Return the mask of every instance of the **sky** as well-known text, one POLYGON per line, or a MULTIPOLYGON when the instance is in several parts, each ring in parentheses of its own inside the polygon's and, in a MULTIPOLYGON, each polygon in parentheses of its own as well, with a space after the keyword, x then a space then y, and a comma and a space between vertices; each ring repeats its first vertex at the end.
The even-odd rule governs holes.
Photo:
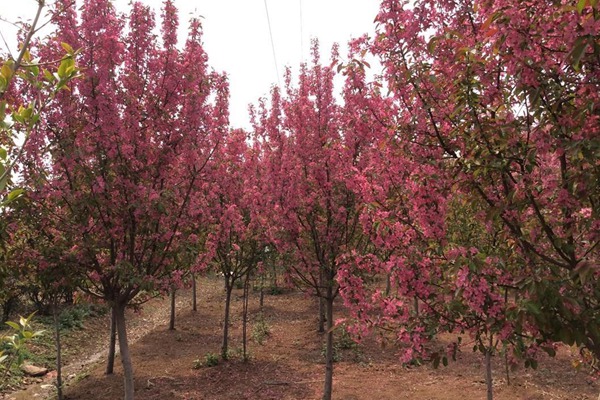
MULTIPOLYGON (((203 44, 209 58, 209 65, 216 70, 228 72, 230 86, 230 119, 232 127, 250 128, 248 112, 248 105, 257 103, 259 97, 268 95, 272 85, 282 83, 286 65, 296 71, 302 61, 310 61, 310 43, 313 38, 319 38, 322 60, 327 61, 333 43, 339 43, 341 55, 346 55, 345 45, 350 38, 373 32, 374 26, 373 21, 379 8, 380 0, 173 0, 179 10, 180 30, 180 43, 185 41, 187 23, 191 16, 200 16, 203 24, 203 44), (269 31, 269 20, 273 41, 269 31)), ((32 20, 37 4, 37 0, 0 0, 0 17, 9 21, 32 20)), ((10 44, 15 31, 6 22, 0 21, 0 31, 10 44)), ((118 11, 125 12, 129 10, 129 0, 113 0, 118 11)), ((162 0, 140 0, 145 4, 150 5, 159 16, 162 0)), ((1 42, 3 50, 7 47, 1 42)))

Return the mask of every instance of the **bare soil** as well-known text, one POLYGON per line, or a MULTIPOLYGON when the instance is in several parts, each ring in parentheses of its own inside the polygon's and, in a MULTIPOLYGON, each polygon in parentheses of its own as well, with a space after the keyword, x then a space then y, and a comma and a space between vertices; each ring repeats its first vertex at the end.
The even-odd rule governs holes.
MULTIPOLYGON (((323 335, 317 332, 315 300, 295 291, 266 296, 262 316, 270 328, 270 334, 261 345, 250 339, 249 344, 250 361, 244 362, 239 354, 241 347, 241 290, 234 292, 232 307, 230 359, 212 367, 200 366, 208 353, 220 354, 224 296, 222 284, 217 278, 202 278, 199 283, 198 312, 192 312, 189 290, 182 293, 178 300, 178 311, 175 331, 168 331, 168 299, 151 301, 142 312, 129 314, 129 331, 134 342, 131 347, 135 373, 136 399, 214 400, 229 399, 321 399, 324 372, 323 335)), ((482 356, 464 348, 457 361, 436 369, 428 365, 413 367, 401 366, 394 348, 381 346, 376 339, 368 338, 357 347, 341 350, 334 371, 334 398, 345 400, 372 399, 444 399, 451 400, 486 399, 486 389, 482 356)), ((569 349, 562 348, 555 359, 543 358, 537 370, 519 369, 510 374, 511 385, 507 384, 503 361, 500 357, 494 360, 494 398, 498 400, 597 399, 600 386, 584 372, 573 368, 569 349)), ((89 321, 87 340, 76 351, 79 363, 71 362, 70 382, 64 393, 68 400, 101 400, 122 398, 121 364, 117 361, 114 375, 104 376, 105 355, 97 353, 107 345, 108 320, 89 321)), ((253 293, 250 302, 249 338, 259 318, 258 293, 253 293)), ((27 396, 12 394, 11 399, 44 398, 29 392, 27 396)), ((36 383, 35 387, 49 384, 48 380, 36 383)), ((340 306, 337 316, 344 314, 340 306)))

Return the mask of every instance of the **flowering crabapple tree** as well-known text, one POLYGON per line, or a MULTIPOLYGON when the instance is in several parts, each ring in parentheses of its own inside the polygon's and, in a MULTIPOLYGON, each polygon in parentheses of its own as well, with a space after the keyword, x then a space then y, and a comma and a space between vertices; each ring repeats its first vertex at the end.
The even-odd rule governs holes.
MULTIPOLYGON (((57 210, 54 229, 73 239, 70 251, 82 280, 81 289, 108 302, 114 309, 125 382, 125 399, 134 399, 133 370, 127 340, 124 311, 127 306, 144 300, 138 296, 169 286, 173 278, 183 274, 176 273, 176 253, 196 240, 192 235, 202 217, 202 192, 208 188, 208 168, 227 128, 228 119, 227 102, 228 91, 225 77, 208 71, 207 56, 201 46, 201 27, 198 20, 192 20, 184 50, 178 49, 176 35, 178 24, 177 12, 171 1, 165 1, 162 12, 161 40, 153 33, 155 21, 153 11, 138 2, 133 3, 130 16, 126 18, 117 14, 111 2, 85 0, 78 18, 75 4, 59 3, 68 9, 56 17, 56 41, 70 43, 81 50, 78 60, 86 76, 74 84, 72 90, 60 92, 56 106, 47 108, 46 117, 28 143, 23 176, 34 202, 42 209, 57 210)), ((41 50, 51 54, 56 51, 57 43, 51 42, 41 50)))
MULTIPOLYGON (((364 238, 358 219, 360 207, 350 185, 351 176, 363 152, 364 143, 353 134, 353 127, 346 128, 343 124, 348 116, 335 101, 333 82, 335 73, 332 67, 320 65, 318 44, 315 40, 312 49, 312 65, 301 65, 297 86, 293 86, 291 72, 287 70, 285 94, 283 98, 277 89, 273 90, 270 110, 263 109, 254 116, 258 136, 263 138, 263 159, 266 179, 273 186, 267 192, 272 198, 272 230, 269 234, 280 252, 293 252, 295 261, 289 265, 290 275, 299 286, 306 288, 314 295, 324 300, 326 315, 326 369, 323 399, 330 399, 332 394, 334 305, 339 289, 336 279, 339 257, 346 252, 360 246, 364 238)), ((333 57, 337 59, 337 48, 333 49, 333 57)))
POLYGON ((346 74, 345 107, 349 114, 347 124, 357 139, 368 144, 360 155, 359 162, 352 170, 351 188, 362 205, 359 218, 361 228, 368 239, 367 245, 347 252, 340 259, 338 278, 341 293, 355 323, 349 325, 350 330, 359 341, 371 327, 394 334, 393 339, 402 342, 406 347, 402 357, 406 362, 424 351, 424 342, 430 337, 431 327, 425 327, 424 321, 439 321, 429 304, 446 304, 439 290, 443 275, 439 261, 441 253, 436 243, 442 241, 446 234, 445 222, 446 206, 449 191, 444 182, 436 179, 437 167, 430 162, 435 159, 426 148, 422 148, 410 141, 401 139, 397 124, 397 105, 382 94, 382 85, 378 82, 366 82, 363 57, 368 44, 364 37, 350 43, 350 63, 338 67, 346 74), (419 302, 427 305, 420 312, 419 302), (386 285, 382 287, 381 280, 386 277, 386 285))
POLYGON ((383 27, 397 27, 393 40, 384 39, 373 48, 380 54, 387 56, 392 48, 399 57, 388 59, 389 76, 403 76, 408 92, 395 85, 397 98, 408 104, 408 94, 422 112, 416 114, 414 123, 423 128, 423 141, 442 150, 444 156, 452 158, 457 183, 464 192, 475 195, 485 203, 488 221, 501 223, 504 228, 504 239, 524 259, 512 282, 520 291, 525 320, 538 329, 540 338, 575 343, 600 356, 597 316, 598 247, 600 224, 598 217, 598 162, 600 143, 597 107, 598 99, 598 11, 596 2, 579 1, 560 5, 549 3, 513 4, 507 9, 503 3, 470 2, 439 6, 425 2, 412 13, 413 23, 406 25, 407 12, 399 12, 393 3, 379 16, 383 27), (442 22, 448 14, 455 15, 456 35, 442 22), (426 29, 434 32, 427 43, 415 33, 426 29), (417 54, 420 45, 425 52, 417 54), (397 22, 407 26, 400 29, 397 22))
POLYGON ((72 238, 55 228, 58 215, 62 210, 56 208, 42 210, 52 215, 44 215, 40 214, 41 209, 32 203, 26 192, 17 202, 13 203, 9 216, 11 229, 7 239, 8 248, 11 252, 10 267, 19 272, 18 281, 24 291, 35 304, 38 311, 44 314, 52 314, 54 323, 54 340, 56 355, 56 380, 57 398, 62 400, 63 396, 61 327, 60 323, 63 303, 72 303, 76 289, 80 283, 81 275, 77 273, 76 262, 74 255, 70 250, 73 242, 72 238))
MULTIPOLYGON (((507 317, 502 336, 530 337, 534 346, 556 341, 577 345, 599 358, 598 296, 600 221, 599 217, 598 162, 600 145, 598 106, 598 6, 596 1, 542 2, 482 1, 437 2, 425 0, 411 3, 394 0, 382 2, 376 37, 370 44, 371 51, 379 57, 385 69, 385 76, 397 110, 396 132, 400 142, 412 145, 409 152, 404 151, 395 160, 413 160, 421 171, 430 170, 430 182, 444 190, 452 189, 453 197, 435 200, 436 207, 414 208, 416 218, 421 218, 432 209, 444 210, 436 224, 446 230, 450 221, 446 217, 450 201, 455 208, 461 201, 473 204, 470 213, 486 223, 473 231, 486 234, 484 241, 465 248, 464 235, 455 244, 447 234, 436 235, 427 241, 437 247, 439 265, 455 265, 455 273, 443 274, 424 264, 418 270, 428 275, 423 283, 430 284, 441 278, 447 288, 455 285, 465 300, 459 314, 486 312, 507 317), (507 305, 507 293, 518 294, 507 305)), ((408 341, 415 342, 412 334, 407 334, 408 341)), ((447 324, 441 314, 437 320, 447 324)))
POLYGON ((228 359, 228 345, 231 295, 236 283, 243 281, 246 285, 250 275, 257 266, 262 256, 265 242, 260 216, 262 208, 259 202, 262 195, 258 190, 258 183, 260 176, 256 149, 247 143, 247 133, 242 130, 232 130, 218 154, 217 179, 218 184, 211 196, 215 204, 211 207, 213 221, 212 228, 207 239, 208 253, 213 254, 215 263, 224 280, 226 292, 221 353, 223 359, 228 359))
MULTIPOLYGON (((341 294, 356 323, 350 327, 357 340, 366 335, 368 329, 374 328, 393 333, 392 340, 398 340, 405 348, 401 358, 405 363, 426 354, 425 343, 431 336, 431 332, 441 328, 447 321, 440 318, 439 311, 448 303, 441 290, 444 279, 442 245, 447 234, 446 221, 447 203, 451 193, 444 180, 437 179, 440 174, 428 150, 410 141, 401 139, 395 121, 396 106, 381 96, 376 86, 369 89, 363 84, 362 112, 365 124, 372 129, 372 143, 365 156, 366 166, 354 171, 352 188, 363 205, 359 219, 362 228, 370 244, 359 251, 349 252, 343 255, 338 276, 341 294), (379 283, 384 275, 387 281, 385 287, 379 283)), ((346 69, 347 73, 354 73, 350 64, 346 69)))
POLYGON ((14 222, 13 202, 21 197, 25 191, 12 178, 11 173, 18 168, 25 146, 43 111, 60 90, 66 89, 69 81, 77 76, 79 71, 74 61, 75 52, 68 44, 64 44, 61 52, 51 59, 39 58, 35 48, 40 39, 36 38, 41 16, 45 7, 45 2, 40 0, 35 15, 30 23, 22 24, 18 39, 19 43, 18 53, 12 54, 9 48, 0 54, 0 211, 0 240, 2 244, 0 274, 0 304, 2 308, 1 322, 7 319, 24 286, 22 281, 23 273, 12 259, 18 252, 14 244, 13 237, 17 232, 10 231, 14 222), (25 87, 34 91, 35 95, 25 99, 16 94, 25 87))

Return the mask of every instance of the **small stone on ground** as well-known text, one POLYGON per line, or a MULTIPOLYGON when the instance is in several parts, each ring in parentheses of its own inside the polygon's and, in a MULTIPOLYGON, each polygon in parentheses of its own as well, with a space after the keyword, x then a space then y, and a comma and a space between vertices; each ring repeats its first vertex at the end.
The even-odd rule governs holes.
POLYGON ((24 364, 21 366, 21 370, 27 375, 33 377, 38 377, 46 375, 48 373, 48 369, 46 368, 40 367, 30 364, 24 364))

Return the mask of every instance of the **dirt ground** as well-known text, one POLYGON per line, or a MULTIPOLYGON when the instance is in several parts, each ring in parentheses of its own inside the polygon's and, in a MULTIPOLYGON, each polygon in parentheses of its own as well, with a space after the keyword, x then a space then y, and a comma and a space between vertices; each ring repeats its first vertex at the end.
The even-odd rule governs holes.
MULTIPOLYGON (((184 292, 178 301, 176 331, 167 330, 167 300, 155 301, 148 304, 142 312, 130 315, 130 330, 134 341, 131 350, 133 358, 137 399, 217 400, 230 399, 320 399, 322 391, 324 370, 322 336, 316 332, 315 300, 293 291, 265 297, 263 317, 271 332, 262 346, 251 339, 249 343, 250 360, 244 363, 239 354, 241 343, 241 290, 233 292, 231 339, 232 358, 213 367, 199 366, 208 352, 219 354, 224 296, 222 285, 216 278, 203 278, 199 286, 198 312, 191 312, 189 292, 184 292)), ((430 366, 404 367, 400 364, 393 348, 380 346, 375 340, 366 340, 360 346, 340 351, 339 361, 335 364, 333 398, 345 400, 380 399, 444 399, 451 400, 486 399, 486 389, 481 355, 464 348, 457 361, 435 370, 430 366)), ((543 358, 537 370, 520 369, 510 374, 511 384, 507 384, 502 359, 495 359, 494 398, 500 400, 597 399, 600 385, 583 372, 572 367, 568 349, 562 349, 555 359, 543 358)), ((71 363, 71 380, 65 391, 67 400, 101 400, 122 398, 122 378, 120 364, 117 359, 116 373, 110 377, 103 374, 105 358, 97 349, 105 346, 108 334, 101 329, 108 321, 90 322, 87 345, 80 342, 78 363, 71 363), (92 363, 84 362, 95 355, 92 363)), ((250 303, 249 337, 259 317, 258 294, 253 294, 250 303)), ((13 396, 8 398, 20 399, 35 398, 31 393, 25 397, 13 396)), ((36 385, 48 385, 47 380, 36 385)))

